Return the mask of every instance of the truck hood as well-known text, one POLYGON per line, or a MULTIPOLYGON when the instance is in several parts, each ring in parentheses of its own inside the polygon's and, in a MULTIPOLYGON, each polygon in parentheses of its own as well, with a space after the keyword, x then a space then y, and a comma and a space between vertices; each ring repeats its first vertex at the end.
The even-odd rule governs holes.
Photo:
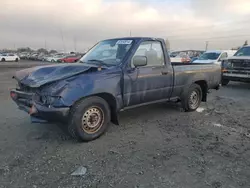
POLYGON ((216 60, 196 60, 192 63, 212 63, 216 62, 216 60))
POLYGON ((228 58, 228 60, 250 60, 250 56, 230 56, 232 57, 228 58))
POLYGON ((72 64, 61 64, 44 66, 40 66, 26 69, 16 72, 15 76, 12 77, 14 78, 21 83, 30 87, 39 87, 45 84, 70 77, 87 71, 93 67, 86 66, 81 63, 76 63, 72 64))

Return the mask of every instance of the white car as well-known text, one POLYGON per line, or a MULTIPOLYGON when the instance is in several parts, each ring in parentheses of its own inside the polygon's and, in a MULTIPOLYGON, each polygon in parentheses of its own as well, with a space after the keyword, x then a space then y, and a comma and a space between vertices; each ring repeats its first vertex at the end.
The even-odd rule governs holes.
POLYGON ((16 55, 11 53, 4 53, 0 54, 0 61, 4 62, 7 61, 16 61, 17 62, 21 59, 16 55))
POLYGON ((58 62, 56 61, 65 57, 64 55, 62 56, 63 55, 60 55, 56 56, 51 56, 46 58, 46 61, 51 62, 58 62))
POLYGON ((194 63, 213 63, 221 65, 222 60, 227 59, 229 57, 233 56, 236 52, 236 50, 215 50, 211 51, 207 51, 202 54, 198 59, 193 62, 194 63))

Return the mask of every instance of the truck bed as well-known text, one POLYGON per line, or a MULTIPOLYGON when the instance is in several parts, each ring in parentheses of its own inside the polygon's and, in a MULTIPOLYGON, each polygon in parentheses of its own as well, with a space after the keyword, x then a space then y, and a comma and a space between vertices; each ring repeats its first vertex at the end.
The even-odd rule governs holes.
POLYGON ((183 91, 183 88, 191 86, 189 84, 194 82, 194 80, 197 81, 201 80, 206 81, 206 83, 208 87, 208 89, 213 89, 217 88, 220 83, 221 79, 221 69, 220 65, 214 64, 189 64, 179 63, 175 64, 175 62, 172 67, 173 67, 174 77, 174 85, 173 96, 180 96, 182 91, 183 91))
POLYGON ((172 66, 180 66, 184 65, 182 66, 193 65, 211 65, 215 63, 185 63, 175 62, 171 62, 172 66))

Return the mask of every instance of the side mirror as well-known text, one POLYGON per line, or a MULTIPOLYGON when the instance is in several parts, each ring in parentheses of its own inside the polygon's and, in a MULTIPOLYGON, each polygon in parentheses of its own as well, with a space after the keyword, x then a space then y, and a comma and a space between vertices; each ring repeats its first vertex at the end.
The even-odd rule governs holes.
POLYGON ((135 67, 146 66, 147 64, 147 60, 146 56, 135 56, 133 59, 133 64, 135 67))

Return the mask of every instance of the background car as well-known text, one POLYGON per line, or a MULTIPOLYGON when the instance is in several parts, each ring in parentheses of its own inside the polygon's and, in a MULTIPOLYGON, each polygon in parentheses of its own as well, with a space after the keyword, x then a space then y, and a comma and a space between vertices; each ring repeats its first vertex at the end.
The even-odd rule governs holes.
POLYGON ((170 56, 171 62, 178 63, 190 63, 197 59, 200 55, 204 53, 204 51, 200 50, 184 50, 180 51, 172 51, 170 54, 170 56))
POLYGON ((67 56, 63 58, 58 60, 58 62, 71 63, 77 62, 81 57, 82 56, 78 55, 76 56, 67 56))
POLYGON ((182 52, 180 52, 180 53, 173 57, 173 55, 170 56, 171 62, 176 63, 188 63, 192 60, 191 59, 186 53, 182 52))
POLYGON ((34 53, 30 55, 28 59, 31 60, 38 60, 38 54, 36 53, 34 53))
POLYGON ((18 56, 12 53, 4 53, 0 54, 0 59, 2 62, 9 61, 14 61, 18 62, 20 59, 18 56))
POLYGON ((56 62, 60 59, 62 59, 66 56, 64 55, 57 55, 53 56, 50 56, 46 58, 46 61, 51 62, 56 62))
POLYGON ((228 58, 229 57, 233 56, 236 52, 236 50, 214 50, 212 51, 207 51, 200 56, 197 60, 193 61, 193 63, 210 63, 221 64, 222 60, 224 60, 228 58))
POLYGON ((30 55, 26 52, 22 52, 24 53, 20 53, 17 55, 21 58, 19 59, 28 59, 28 55, 30 55))

